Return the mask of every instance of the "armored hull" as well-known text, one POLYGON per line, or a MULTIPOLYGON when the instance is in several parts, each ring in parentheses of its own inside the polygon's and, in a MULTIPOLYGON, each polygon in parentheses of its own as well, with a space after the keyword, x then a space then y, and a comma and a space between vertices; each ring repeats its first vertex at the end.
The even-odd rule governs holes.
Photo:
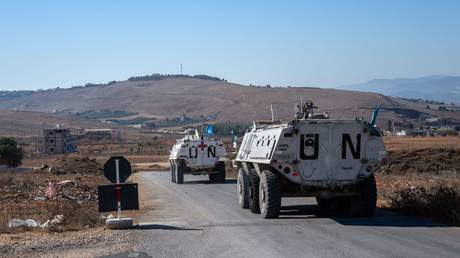
POLYGON ((247 171, 251 167, 262 167, 274 170, 291 182, 305 186, 313 186, 332 189, 346 185, 354 184, 366 178, 377 170, 386 154, 382 138, 377 134, 373 134, 366 123, 362 121, 327 120, 319 119, 317 120, 300 120, 287 123, 256 128, 245 134, 236 159, 237 163, 247 171))
POLYGON ((370 123, 363 120, 329 120, 327 114, 321 115, 313 114, 314 105, 310 100, 303 105, 298 106, 299 110, 296 119, 288 123, 275 123, 258 126, 254 122, 254 127, 244 135, 235 162, 238 169, 237 189, 239 205, 243 208, 248 208, 255 213, 261 213, 263 218, 273 218, 278 217, 281 206, 281 197, 294 197, 309 196, 316 197, 319 208, 348 211, 354 216, 372 216, 375 210, 376 202, 376 186, 374 173, 381 165, 386 153, 381 134, 375 124, 379 109, 375 109, 370 123))
POLYGON ((225 181, 225 166, 224 162, 226 155, 224 144, 220 139, 209 139, 205 137, 200 137, 197 131, 190 132, 183 138, 178 140, 171 150, 169 159, 171 170, 171 177, 172 181, 179 184, 183 184, 183 174, 192 174, 196 175, 201 174, 208 174, 212 182, 221 182, 225 181))

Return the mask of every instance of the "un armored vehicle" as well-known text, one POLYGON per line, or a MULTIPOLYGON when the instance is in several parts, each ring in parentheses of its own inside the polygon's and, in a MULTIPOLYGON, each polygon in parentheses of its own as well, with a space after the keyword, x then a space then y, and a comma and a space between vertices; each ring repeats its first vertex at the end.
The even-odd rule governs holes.
POLYGON ((237 185, 238 201, 241 208, 248 208, 254 213, 261 213, 263 218, 275 218, 279 216, 282 197, 316 197, 317 202, 321 209, 334 210, 350 212, 352 216, 372 216, 375 210, 376 202, 376 186, 374 173, 380 166, 386 154, 381 134, 375 123, 380 108, 374 110, 372 120, 368 123, 362 119, 350 120, 329 120, 327 114, 314 114, 315 107, 310 100, 304 104, 298 105, 298 111, 295 119, 289 123, 273 122, 260 125, 255 123, 252 129, 245 134, 235 160, 238 171, 237 185))
POLYGON ((178 184, 183 184, 184 180, 184 174, 201 175, 208 174, 210 182, 221 183, 225 182, 225 163, 226 151, 223 142, 218 139, 210 139, 200 136, 197 130, 189 130, 185 136, 181 139, 177 140, 176 144, 172 148, 169 158, 171 177, 171 181, 178 184))

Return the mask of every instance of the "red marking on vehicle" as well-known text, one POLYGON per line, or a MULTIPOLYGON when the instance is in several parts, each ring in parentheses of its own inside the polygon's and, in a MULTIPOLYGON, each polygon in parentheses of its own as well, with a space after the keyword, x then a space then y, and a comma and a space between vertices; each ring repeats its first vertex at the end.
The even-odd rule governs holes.
POLYGON ((295 172, 291 175, 295 176, 299 176, 301 174, 299 172, 295 172))
POLYGON ((201 143, 196 147, 199 147, 201 150, 202 152, 204 149, 205 147, 206 149, 207 145, 203 143, 205 142, 202 140, 201 143))

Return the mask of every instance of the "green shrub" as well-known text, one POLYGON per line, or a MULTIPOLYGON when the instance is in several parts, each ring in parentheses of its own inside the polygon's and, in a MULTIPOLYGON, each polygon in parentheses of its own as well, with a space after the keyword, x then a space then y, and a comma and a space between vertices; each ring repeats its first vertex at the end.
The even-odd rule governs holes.
POLYGON ((23 154, 24 156, 23 150, 17 143, 15 139, 13 138, 0 138, 0 165, 6 165, 9 167, 16 167, 22 164, 23 154))

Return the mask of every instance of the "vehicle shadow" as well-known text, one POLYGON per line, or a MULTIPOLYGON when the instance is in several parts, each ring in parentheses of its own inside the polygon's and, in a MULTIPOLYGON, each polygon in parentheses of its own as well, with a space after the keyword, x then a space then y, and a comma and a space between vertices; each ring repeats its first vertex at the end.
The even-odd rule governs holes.
POLYGON ((217 183, 211 182, 208 180, 202 180, 188 181, 184 181, 184 184, 236 184, 237 182, 237 180, 235 179, 226 179, 224 183, 217 183))
POLYGON ((175 226, 159 224, 140 224, 142 225, 138 225, 134 226, 134 229, 139 230, 177 230, 194 231, 201 230, 203 229, 193 228, 179 227, 175 226))
POLYGON ((329 218, 342 225, 349 226, 370 226, 393 227, 449 227, 451 226, 436 222, 426 217, 408 216, 383 209, 377 209, 374 217, 352 217, 348 212, 343 212, 320 210, 317 205, 293 205, 289 206, 282 206, 279 219, 306 219, 329 218))

